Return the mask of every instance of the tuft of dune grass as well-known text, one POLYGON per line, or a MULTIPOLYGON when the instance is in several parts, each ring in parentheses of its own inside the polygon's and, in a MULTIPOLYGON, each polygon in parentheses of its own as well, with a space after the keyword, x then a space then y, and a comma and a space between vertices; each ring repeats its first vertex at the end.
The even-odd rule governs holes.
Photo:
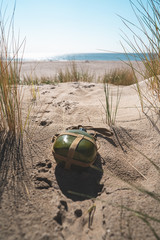
POLYGON ((77 64, 73 61, 72 60, 70 68, 68 68, 64 71, 60 70, 57 74, 57 75, 54 79, 55 82, 61 82, 59 83, 66 82, 93 82, 94 80, 94 76, 89 73, 89 71, 84 71, 82 68, 81 71, 78 71, 77 64))
POLYGON ((107 75, 107 73, 103 76, 102 81, 105 82, 115 85, 122 85, 126 86, 131 85, 135 83, 135 77, 132 70, 131 69, 123 68, 122 69, 118 68, 116 69, 115 69, 111 71, 107 75))
MULTIPOLYGON (((141 72, 138 69, 138 73, 145 79, 148 78, 147 85, 147 92, 144 92, 142 88, 137 79, 136 79, 137 91, 140 101, 143 113, 146 106, 148 110, 152 109, 156 114, 160 114, 160 56, 160 1, 154 0, 150 0, 146 1, 138 0, 134 1, 130 0, 131 6, 139 23, 138 26, 131 22, 121 17, 122 20, 125 25, 131 32, 133 36, 133 39, 129 39, 129 38, 124 32, 124 39, 127 44, 132 51, 133 52, 139 55, 144 66, 145 71, 141 72)), ((122 206, 124 208, 128 211, 131 212, 144 222, 150 229, 153 235, 154 239, 160 240, 159 230, 158 233, 154 226, 157 226, 160 230, 160 217, 153 216, 151 212, 148 214, 145 213, 145 209, 140 210, 136 210, 122 206)), ((156 203, 160 204, 160 196, 158 192, 150 191, 140 186, 131 184, 135 189, 140 192, 151 198, 156 203)), ((160 173, 160 168, 158 164, 157 164, 145 154, 138 150, 137 152, 150 162, 155 168, 158 173, 160 173)), ((128 60, 128 64, 131 68, 135 76, 136 77, 137 69, 134 68, 132 62, 128 60)), ((125 47, 124 48, 127 56, 127 51, 125 47)), ((155 127, 157 125, 154 123, 155 127)), ((159 128, 158 131, 159 134, 159 128)))
POLYGON ((43 76, 38 78, 37 76, 32 77, 32 76, 27 75, 23 76, 23 81, 22 79, 21 84, 32 85, 32 84, 36 85, 47 84, 51 84, 67 82, 90 82, 107 83, 115 85, 121 85, 126 86, 131 85, 135 83, 135 78, 134 74, 132 70, 127 68, 116 68, 109 72, 110 73, 106 73, 102 76, 97 77, 93 74, 90 73, 89 70, 85 70, 82 68, 79 70, 76 62, 72 61, 70 67, 69 69, 69 67, 64 70, 60 69, 56 76, 51 77, 43 76))
MULTIPOLYGON (((19 46, 15 41, 13 21, 14 17, 14 10, 10 21, 5 21, 5 17, 2 13, 2 9, 0 9, 0 120, 1 118, 0 125, 0 202, 1 202, 3 193, 6 186, 10 185, 11 189, 15 197, 20 190, 21 189, 27 189, 25 182, 23 181, 23 177, 26 176, 26 170, 23 152, 24 131, 22 107, 23 94, 22 89, 19 85, 20 81, 21 61, 19 58, 18 53, 24 42, 19 46)), ((1 8, 3 7, 1 4, 1 8)))
MULTIPOLYGON (((149 0, 145 2, 140 0, 132 1, 130 0, 131 6, 138 21, 138 25, 135 24, 122 17, 121 18, 123 22, 128 29, 132 34, 133 38, 129 38, 123 31, 123 38, 126 44, 131 50, 134 54, 138 55, 143 64, 145 71, 140 71, 135 69, 131 61, 130 62, 128 57, 128 64, 131 68, 136 78, 137 90, 141 104, 142 110, 144 113, 144 108, 146 105, 151 107, 156 113, 159 113, 160 107, 160 77, 159 79, 160 71, 160 1, 153 0, 149 0), (137 72, 141 75, 143 79, 148 79, 147 85, 148 89, 148 94, 144 93, 136 77, 137 72)), ((127 56, 128 56, 128 51, 123 43, 123 48, 127 56)))

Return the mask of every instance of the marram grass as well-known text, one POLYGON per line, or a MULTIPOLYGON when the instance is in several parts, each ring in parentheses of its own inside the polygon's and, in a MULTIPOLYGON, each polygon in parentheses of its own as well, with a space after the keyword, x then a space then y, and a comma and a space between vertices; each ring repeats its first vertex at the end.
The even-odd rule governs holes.
POLYGON ((57 74, 57 75, 54 79, 55 82, 92 82, 94 81, 94 77, 93 75, 88 72, 90 71, 83 71, 83 69, 82 69, 79 71, 77 67, 77 64, 73 61, 72 60, 70 67, 71 68, 68 68, 64 71, 60 70, 57 74))
POLYGON ((115 100, 113 100, 113 94, 111 88, 111 86, 107 83, 109 82, 104 82, 104 87, 105 101, 105 105, 103 105, 104 111, 105 109, 106 124, 111 127, 113 127, 114 126, 116 122, 116 118, 119 105, 121 96, 121 91, 120 93, 119 85, 117 88, 115 100))
POLYGON ((21 190, 27 192, 27 187, 24 181, 24 175, 26 178, 26 171, 24 157, 23 152, 24 128, 23 121, 22 104, 23 96, 22 89, 19 85, 20 79, 21 62, 18 62, 19 55, 18 57, 19 50, 23 44, 19 46, 16 43, 14 34, 13 25, 14 11, 10 21, 4 21, 4 16, 1 11, 3 10, 0 8, 0 120, 0 169, 0 204, 1 202, 2 196, 6 186, 10 186, 15 198, 21 190))
POLYGON ((0 80, 0 110, 1 120, 0 131, 7 131, 11 132, 15 135, 22 132, 22 122, 21 103, 21 97, 20 92, 18 88, 18 83, 19 79, 18 77, 17 68, 15 69, 14 70, 15 66, 12 62, 8 62, 8 61, 1 58, 0 61, 0 73, 1 71, 0 80))
POLYGON ((68 82, 91 82, 104 83, 104 82, 115 85, 121 85, 126 86, 131 85, 136 83, 136 79, 132 70, 127 68, 116 68, 109 72, 110 73, 105 73, 101 76, 97 76, 93 74, 90 73, 89 70, 84 70, 83 68, 79 68, 78 64, 73 61, 70 63, 70 67, 68 67, 64 70, 60 69, 55 76, 49 76, 51 77, 46 76, 42 76, 38 78, 35 74, 35 76, 31 76, 27 75, 23 76, 23 81, 22 79, 21 84, 32 85, 52 84, 68 82))
POLYGON ((132 70, 131 69, 123 68, 117 68, 113 70, 108 73, 105 74, 102 79, 103 79, 103 82, 106 82, 110 84, 117 85, 121 85, 126 86, 131 85, 135 83, 135 77, 132 70))
MULTIPOLYGON (((151 109, 157 114, 160 114, 160 0, 150 0, 146 1, 138 0, 134 1, 130 0, 131 6, 137 18, 139 24, 138 26, 131 22, 121 17, 121 18, 125 25, 132 34, 133 38, 131 40, 125 33, 123 38, 133 53, 139 54, 145 70, 143 72, 137 71, 145 79, 147 79, 146 84, 147 88, 147 92, 144 92, 143 89, 137 79, 136 79, 137 91, 140 101, 143 113, 147 106, 147 111, 151 109)), ((145 214, 145 209, 141 210, 136 210, 122 206, 122 207, 131 212, 143 221, 150 229, 155 239, 159 240, 160 238, 159 231, 158 233, 154 227, 155 222, 160 228, 160 217, 155 217, 151 214, 145 214)), ((160 204, 160 196, 157 192, 149 191, 145 188, 137 186, 132 184, 135 189, 149 197, 154 201, 160 204)), ((160 174, 160 169, 159 165, 154 162, 143 153, 141 151, 137 150, 140 154, 152 164, 160 174)), ((137 69, 134 68, 132 62, 128 60, 128 64, 131 68, 135 76, 136 77, 137 69)), ((128 49, 127 51, 123 44, 123 47, 127 55, 128 49)))
POLYGON ((15 135, 22 133, 22 119, 21 104, 22 100, 21 92, 18 86, 20 78, 20 74, 21 66, 16 59, 18 59, 18 53, 21 46, 17 46, 15 42, 13 22, 14 12, 9 23, 5 22, 2 12, 1 13, 2 9, 0 9, 0 115, 1 117, 0 132, 3 131, 10 132, 15 135))
MULTIPOLYGON (((143 79, 147 79, 148 94, 145 93, 141 87, 137 78, 136 80, 137 90, 141 104, 142 110, 144 113, 144 107, 148 106, 158 114, 160 111, 160 76, 159 78, 160 72, 160 1, 154 0, 149 0, 145 2, 141 0, 132 1, 130 0, 131 5, 136 17, 138 21, 138 25, 131 22, 122 17, 121 18, 125 25, 132 34, 132 39, 128 37, 124 32, 123 34, 123 38, 125 42, 125 45, 127 45, 132 53, 136 53, 140 58, 143 64, 145 71, 140 71, 134 68, 132 62, 128 60, 128 64, 131 68, 136 78, 136 72, 141 75, 143 79)), ((127 50, 123 43, 123 48, 127 55, 128 50, 127 50)))

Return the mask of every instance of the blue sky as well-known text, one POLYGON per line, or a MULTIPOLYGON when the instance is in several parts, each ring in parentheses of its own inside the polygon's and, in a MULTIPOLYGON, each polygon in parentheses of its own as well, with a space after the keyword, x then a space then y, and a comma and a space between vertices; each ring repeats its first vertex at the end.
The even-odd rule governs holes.
MULTIPOLYGON (((22 0, 16 0, 15 23, 15 31, 16 33, 20 32, 20 41, 26 37, 25 56, 29 56, 33 55, 41 57, 51 56, 59 54, 68 53, 93 52, 97 52, 97 49, 102 49, 119 52, 123 52, 120 42, 122 40, 121 36, 121 30, 125 30, 127 34, 130 34, 120 19, 117 14, 122 16, 130 20, 135 21, 135 16, 130 5, 129 0, 22 0)), ((13 8, 13 0, 6 0, 2 2, 5 7, 8 3, 6 16, 8 16, 13 8)))

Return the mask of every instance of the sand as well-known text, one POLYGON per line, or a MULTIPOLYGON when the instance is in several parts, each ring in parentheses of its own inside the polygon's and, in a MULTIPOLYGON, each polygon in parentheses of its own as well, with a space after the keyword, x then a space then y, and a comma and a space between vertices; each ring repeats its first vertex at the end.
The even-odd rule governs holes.
MULTIPOLYGON (((145 223, 131 212, 119 207, 123 205, 134 210, 141 211, 158 218, 160 215, 160 206, 159 202, 133 188, 129 183, 141 186, 152 192, 160 193, 160 189, 159 174, 152 164, 141 154, 138 151, 143 153, 158 165, 160 164, 160 146, 159 142, 160 132, 160 122, 157 115, 148 111, 148 107, 145 108, 146 115, 142 113, 140 103, 134 85, 121 88, 121 98, 117 114, 116 123, 112 137, 105 137, 99 134, 97 138, 97 143, 100 147, 98 151, 99 154, 94 164, 102 171, 98 171, 92 168, 81 172, 77 171, 69 171, 58 167, 52 154, 52 148, 53 144, 51 140, 54 134, 62 132, 68 127, 74 125, 90 125, 96 127, 105 127, 109 128, 105 122, 105 114, 103 106, 105 103, 103 84, 95 83, 62 83, 54 85, 42 85, 35 89, 37 93, 36 100, 30 95, 31 91, 30 85, 21 87, 25 90, 24 98, 23 111, 27 114, 28 104, 32 104, 33 108, 30 117, 30 129, 28 133, 32 140, 29 144, 25 140, 25 160, 28 171, 29 177, 27 186, 29 191, 27 195, 20 191, 21 196, 17 199, 11 194, 13 189, 11 185, 5 188, 0 204, 0 240, 55 240, 106 240, 110 239, 115 240, 127 239, 144 240, 148 240, 155 239, 151 230, 145 223)), ((53 74, 52 70, 52 62, 47 63, 40 63, 41 74, 53 74)), ((158 235, 160 236, 160 224, 150 221, 158 235)), ((117 87, 111 86, 113 94, 113 100, 116 100, 117 87)), ((103 64, 99 63, 91 64, 96 66, 95 72, 99 68, 103 69, 103 64)), ((29 63, 24 63, 23 70, 28 72, 29 63)), ((146 86, 145 82, 141 82, 141 86, 145 90, 146 86)), ((57 67, 61 65, 63 63, 57 63, 57 67)))
MULTIPOLYGON (((61 61, 42 61, 30 62, 24 61, 22 64, 21 74, 22 80, 24 76, 28 76, 33 78, 33 80, 35 76, 39 78, 44 77, 54 78, 61 70, 65 73, 66 69, 71 69, 72 63, 73 62, 61 61)), ((95 80, 102 76, 106 73, 108 73, 113 70, 119 68, 117 69, 127 68, 130 66, 126 65, 128 64, 121 61, 75 61, 76 66, 78 71, 88 72, 90 75, 94 75, 95 79, 95 80)), ((137 64, 134 60, 132 65, 138 69, 143 69, 143 65, 141 62, 137 62, 137 64)))

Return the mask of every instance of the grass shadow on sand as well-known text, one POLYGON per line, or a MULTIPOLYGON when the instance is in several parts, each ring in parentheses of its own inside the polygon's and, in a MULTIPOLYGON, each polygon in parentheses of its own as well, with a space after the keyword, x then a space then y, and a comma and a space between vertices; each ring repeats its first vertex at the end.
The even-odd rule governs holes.
MULTIPOLYGON (((138 180, 142 180, 146 179, 146 178, 141 170, 143 170, 142 169, 139 163, 135 161, 134 156, 133 158, 134 153, 137 154, 137 153, 134 148, 134 146, 141 148, 141 143, 139 137, 139 132, 129 128, 117 127, 112 128, 112 129, 114 133, 112 141, 116 144, 112 144, 115 149, 111 148, 111 149, 112 150, 108 151, 110 148, 109 144, 106 148, 106 156, 104 156, 104 160, 105 164, 104 169, 106 169, 110 171, 115 176, 123 181, 132 182, 134 182, 138 180)), ((147 171, 147 167, 145 167, 145 171, 147 171)))
POLYGON ((155 131, 160 135, 160 114, 158 115, 152 116, 154 115, 149 115, 148 113, 144 113, 147 119, 152 126, 155 131), (155 118, 156 116, 156 120, 155 118))
POLYGON ((98 154, 97 158, 93 166, 86 169, 82 171, 78 170, 69 170, 71 171, 66 170, 58 165, 57 165, 55 169, 55 173, 56 179, 60 189, 65 196, 73 200, 74 201, 82 201, 86 199, 95 198, 99 195, 102 190, 103 186, 103 184, 99 184, 103 174, 101 159, 100 155, 98 154))
POLYGON ((25 192, 24 191, 25 187, 26 186, 23 180, 26 173, 24 162, 23 149, 23 141, 22 137, 18 137, 18 140, 15 136, 15 135, 10 132, 6 133, 5 132, 1 132, 0 137, 0 205, 1 203, 3 198, 3 194, 6 189, 6 187, 11 189, 10 190, 12 191, 9 191, 12 196, 14 196, 14 202, 16 203, 18 200, 20 196, 21 191, 25 192))

